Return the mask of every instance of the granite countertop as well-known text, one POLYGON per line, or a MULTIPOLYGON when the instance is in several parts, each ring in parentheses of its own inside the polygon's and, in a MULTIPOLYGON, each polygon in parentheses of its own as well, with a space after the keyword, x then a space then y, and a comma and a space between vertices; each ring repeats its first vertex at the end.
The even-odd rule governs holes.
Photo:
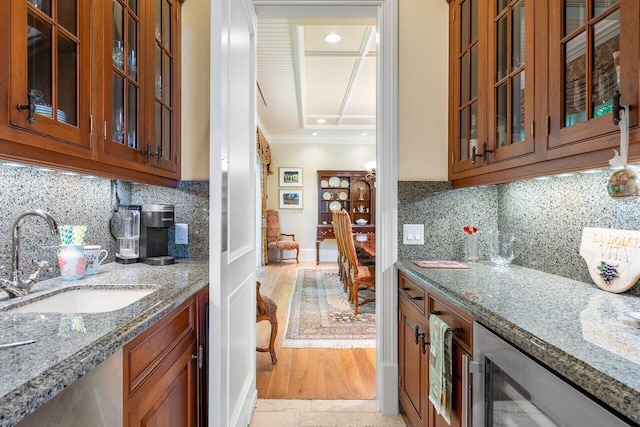
POLYGON ((437 290, 474 316, 476 320, 592 395, 636 423, 640 423, 640 324, 622 315, 626 310, 640 311, 640 297, 627 294, 615 294, 607 292, 594 285, 518 266, 499 268, 488 262, 473 263, 470 270, 445 270, 420 268, 407 259, 396 263, 399 270, 429 287, 437 290))
MULTIPOLYGON (((189 297, 208 284, 208 260, 179 259, 171 266, 151 266, 140 263, 128 265, 112 263, 102 265, 98 274, 74 281, 63 281, 59 277, 37 283, 27 297, 0 300, 0 344, 35 339, 34 344, 0 350, 0 426, 12 426, 111 355, 125 344, 157 321, 189 297), (158 290, 122 309, 103 313, 62 314, 58 313, 11 313, 4 311, 9 307, 63 288, 102 286, 109 287, 114 285, 128 287, 144 285, 159 285, 158 290)), ((0 298, 7 295, 0 290, 0 298)))

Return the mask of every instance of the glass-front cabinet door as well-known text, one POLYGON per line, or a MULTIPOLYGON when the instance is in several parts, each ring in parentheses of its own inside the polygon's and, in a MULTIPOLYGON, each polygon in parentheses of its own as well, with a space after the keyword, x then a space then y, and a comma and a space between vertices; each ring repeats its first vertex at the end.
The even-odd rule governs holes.
POLYGON ((9 122, 12 126, 26 130, 31 134, 43 135, 56 140, 87 148, 91 147, 90 130, 90 0, 10 0, 11 28, 3 31, 11 31, 10 92, 9 122))
POLYGON ((479 165, 483 162, 476 162, 473 153, 482 153, 482 145, 485 140, 482 110, 479 105, 483 98, 480 93, 485 89, 479 84, 481 80, 480 71, 481 48, 484 41, 480 31, 479 6, 480 0, 456 0, 450 8, 450 17, 453 28, 451 43, 453 53, 450 60, 450 67, 453 71, 452 77, 454 81, 450 89, 450 93, 452 108, 452 127, 451 131, 453 143, 452 159, 454 172, 465 170, 479 165))
MULTIPOLYGON (((550 2, 549 20, 550 36, 549 62, 550 76, 549 96, 550 124, 549 149, 581 141, 588 143, 598 137, 616 133, 620 130, 612 121, 612 102, 615 92, 621 92, 621 104, 638 105, 638 42, 639 8, 637 0, 563 0, 550 2)), ((630 113, 630 127, 638 124, 637 107, 630 113)), ((594 149, 604 148, 601 143, 594 141, 594 149)))
POLYGON ((534 95, 533 91, 534 51, 533 47, 534 9, 535 5, 533 0, 489 0, 489 39, 491 43, 489 51, 488 67, 489 91, 487 95, 488 103, 488 134, 489 146, 493 151, 489 157, 489 161, 498 161, 534 152, 534 95))
POLYGON ((177 113, 176 108, 178 100, 176 88, 178 83, 177 64, 178 45, 177 40, 177 0, 153 0, 154 6, 153 80, 154 84, 153 99, 153 126, 150 139, 147 146, 155 157, 155 161, 159 167, 174 171, 177 165, 176 157, 177 153, 175 141, 179 138, 177 122, 177 113))
POLYGON ((111 19, 110 31, 106 30, 105 54, 106 59, 105 96, 105 151, 115 156, 173 172, 177 171, 177 105, 179 97, 175 82, 177 78, 178 15, 176 2, 169 0, 142 1, 138 0, 110 0, 108 14, 111 19))

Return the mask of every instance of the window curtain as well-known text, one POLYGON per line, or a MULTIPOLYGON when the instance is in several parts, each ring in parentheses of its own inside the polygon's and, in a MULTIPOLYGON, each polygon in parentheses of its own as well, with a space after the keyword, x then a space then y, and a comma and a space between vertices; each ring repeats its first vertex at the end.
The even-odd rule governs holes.
POLYGON ((271 161, 270 145, 258 127, 257 129, 256 137, 257 151, 258 155, 262 164, 261 172, 262 170, 261 185, 262 203, 261 208, 263 224, 262 231, 262 247, 263 261, 265 265, 268 264, 268 256, 266 240, 266 210, 268 193, 267 190, 267 176, 273 174, 273 167, 271 161))

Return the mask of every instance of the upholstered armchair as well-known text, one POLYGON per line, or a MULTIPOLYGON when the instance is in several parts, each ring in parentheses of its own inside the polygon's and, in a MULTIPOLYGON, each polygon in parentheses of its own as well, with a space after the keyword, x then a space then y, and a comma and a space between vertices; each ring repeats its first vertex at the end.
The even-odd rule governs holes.
MULTIPOLYGON (((295 235, 282 233, 281 231, 279 219, 279 212, 274 210, 267 210, 266 215, 267 229, 266 234, 267 246, 267 250, 278 250, 280 254, 280 264, 282 265, 284 259, 284 250, 296 250, 296 255, 295 259, 298 264, 299 262, 299 243, 295 241, 295 235), (292 240, 283 240, 284 236, 292 238, 292 240)), ((286 258, 290 260, 294 258, 286 258)))

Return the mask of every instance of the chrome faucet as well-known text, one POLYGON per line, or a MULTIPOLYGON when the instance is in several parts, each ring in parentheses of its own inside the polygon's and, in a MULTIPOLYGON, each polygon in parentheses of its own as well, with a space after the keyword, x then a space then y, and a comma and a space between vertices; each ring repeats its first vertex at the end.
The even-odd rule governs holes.
POLYGON ((23 222, 29 216, 35 216, 43 218, 48 224, 52 234, 55 238, 58 233, 58 226, 56 220, 48 213, 42 210, 30 210, 22 213, 15 221, 13 225, 12 236, 11 259, 12 263, 11 267, 10 280, 4 279, 0 279, 0 289, 6 291, 11 298, 27 295, 32 287, 37 281, 43 269, 47 269, 49 264, 47 261, 34 261, 34 265, 38 266, 37 270, 26 279, 23 278, 22 264, 21 259, 21 247, 20 230, 23 222))

